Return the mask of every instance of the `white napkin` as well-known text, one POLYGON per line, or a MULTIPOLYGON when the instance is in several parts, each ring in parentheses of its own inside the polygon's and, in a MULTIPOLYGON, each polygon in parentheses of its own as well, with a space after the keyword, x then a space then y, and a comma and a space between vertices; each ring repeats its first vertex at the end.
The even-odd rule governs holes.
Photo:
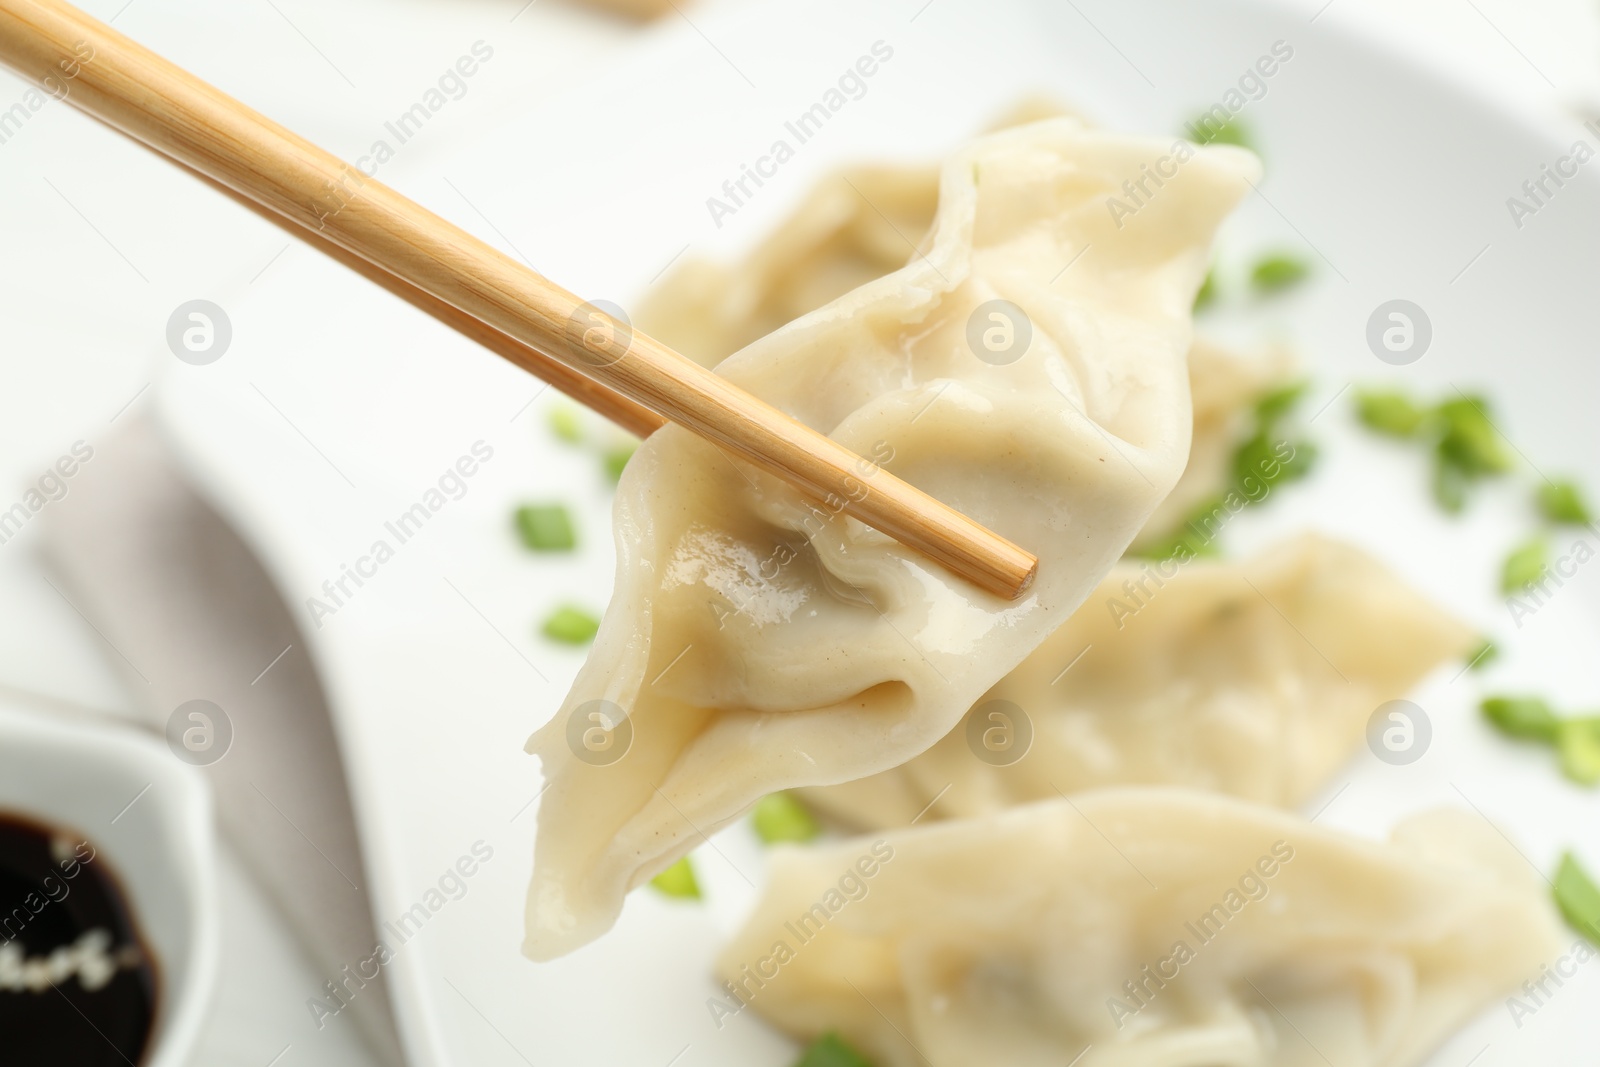
MULTIPOLYGON (((369 959, 377 939, 336 733, 306 646, 266 573, 238 535, 189 487, 148 418, 130 416, 74 479, 72 493, 46 512, 46 550, 67 584, 73 601, 111 647, 155 729, 164 731, 178 706, 199 698, 220 706, 234 732, 226 754, 203 768, 216 794, 223 834, 304 939, 306 950, 346 1003, 326 1026, 354 1019, 383 1063, 403 1064, 384 979, 350 978, 357 962, 369 959)), ((306 991, 333 1005, 327 989, 306 991)))

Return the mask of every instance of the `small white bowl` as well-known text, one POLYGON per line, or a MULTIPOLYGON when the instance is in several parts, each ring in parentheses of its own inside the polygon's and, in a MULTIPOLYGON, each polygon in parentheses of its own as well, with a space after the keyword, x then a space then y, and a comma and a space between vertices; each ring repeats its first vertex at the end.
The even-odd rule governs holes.
POLYGON ((55 718, 20 710, 13 705, 0 705, 0 810, 81 834, 107 859, 126 895, 140 934, 157 959, 157 1016, 148 1050, 139 1067, 182 1067, 187 1064, 202 1026, 216 977, 219 943, 215 852, 210 789, 194 769, 179 762, 161 741, 119 724, 55 718))

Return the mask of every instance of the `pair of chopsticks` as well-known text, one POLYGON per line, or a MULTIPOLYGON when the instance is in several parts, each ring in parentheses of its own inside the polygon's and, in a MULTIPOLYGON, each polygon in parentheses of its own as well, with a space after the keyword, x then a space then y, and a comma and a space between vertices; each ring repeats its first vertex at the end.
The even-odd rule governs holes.
POLYGON ((0 0, 0 63, 43 87, 67 86, 67 102, 227 189, 434 317, 641 437, 672 421, 899 541, 991 593, 1013 600, 1032 584, 1037 558, 984 527, 647 336, 615 320, 578 297, 61 0, 0 0))

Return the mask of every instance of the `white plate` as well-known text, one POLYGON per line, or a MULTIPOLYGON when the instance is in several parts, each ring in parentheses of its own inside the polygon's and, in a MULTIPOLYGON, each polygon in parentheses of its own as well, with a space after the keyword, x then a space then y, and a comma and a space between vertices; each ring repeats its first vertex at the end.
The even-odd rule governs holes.
MULTIPOLYGON (((404 190, 588 297, 630 302, 679 253, 730 254, 755 242, 825 170, 847 160, 939 157, 1027 92, 1046 91, 1116 129, 1169 131, 1222 96, 1279 39, 1295 52, 1242 115, 1264 145, 1269 177, 1225 234, 1222 257, 1238 267, 1263 247, 1297 247, 1313 259, 1318 281, 1300 296, 1251 311, 1251 330, 1295 338, 1318 381, 1309 410, 1328 459, 1318 477, 1236 525, 1240 550, 1306 525, 1368 545, 1438 598, 1511 645, 1489 683, 1538 688, 1572 707, 1600 698, 1600 681, 1578 668, 1596 639, 1593 575, 1583 571, 1519 630, 1493 595, 1499 555, 1534 522, 1518 494, 1489 491, 1464 523, 1442 520, 1427 501, 1419 462, 1349 429, 1347 383, 1388 378, 1434 393, 1456 384, 1488 387, 1515 446, 1546 471, 1575 471, 1597 485, 1600 425, 1589 413, 1600 379, 1590 352, 1600 185, 1585 171, 1517 230, 1504 203, 1572 138, 1532 126, 1340 29, 1337 20, 1245 2, 1007 0, 978 6, 945 0, 866 5, 837 0, 716 13, 668 28, 598 82, 520 120, 404 190), (705 203, 881 39, 894 59, 719 230, 705 203), (1404 369, 1380 364, 1364 342, 1368 315, 1397 296, 1426 308, 1435 335, 1428 355, 1404 369)), ((233 348, 209 367, 165 361, 159 411, 198 481, 256 547, 309 628, 306 600, 369 552, 396 519, 480 440, 495 450, 465 487, 310 636, 347 755, 379 919, 397 922, 479 841, 494 852, 389 964, 405 1039, 416 1064, 610 1063, 783 1065, 791 1046, 746 1014, 718 1032, 707 1009, 710 957, 761 881, 761 853, 741 825, 698 854, 709 902, 682 906, 639 892, 607 939, 555 964, 533 965, 517 955, 539 777, 521 743, 555 709, 581 658, 534 635, 536 621, 563 599, 602 608, 612 580, 607 489, 592 455, 555 443, 543 425, 536 383, 299 247, 244 300, 232 302, 233 348), (524 497, 576 504, 584 544, 576 559, 538 560, 516 548, 508 513, 524 497)), ((1321 820, 1377 835, 1406 811, 1469 802, 1501 823, 1542 870, 1570 845, 1600 868, 1595 797, 1562 784, 1546 756, 1492 738, 1473 711, 1481 678, 1449 669, 1416 696, 1434 722, 1433 750, 1412 767, 1388 767, 1364 753, 1311 810, 1332 799, 1321 820)), ((1590 1041, 1583 1007, 1600 982, 1587 972, 1519 1030, 1499 1005, 1441 1051, 1438 1064, 1550 1062, 1590 1041)))

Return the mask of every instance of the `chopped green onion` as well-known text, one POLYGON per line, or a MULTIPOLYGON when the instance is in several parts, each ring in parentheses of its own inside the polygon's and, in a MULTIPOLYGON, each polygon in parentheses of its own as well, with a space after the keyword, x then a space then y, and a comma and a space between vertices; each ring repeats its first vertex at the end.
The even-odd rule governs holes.
POLYGON ((575 548, 576 538, 571 517, 566 507, 557 504, 553 505, 528 505, 518 508, 515 514, 516 525, 525 546, 536 551, 566 551, 575 548))
POLYGON ((1251 137, 1243 124, 1231 118, 1225 122, 1219 123, 1209 115, 1202 115, 1189 124, 1189 131, 1195 135, 1195 143, 1203 145, 1216 143, 1233 145, 1254 150, 1251 137))
POLYGON ((1310 381, 1300 381, 1271 390, 1260 397, 1256 402, 1255 410, 1257 418, 1260 422, 1271 425, 1289 414, 1309 390, 1310 381))
POLYGON ((1498 658, 1499 648, 1489 639, 1485 637, 1477 647, 1473 649, 1467 660, 1468 669, 1475 671, 1483 670, 1498 658))
POLYGON ((558 439, 571 444, 581 443, 583 438, 582 415, 580 409, 575 405, 563 401, 551 409, 548 416, 548 422, 551 430, 558 439))
POLYGON ((1277 480, 1284 481, 1293 481, 1304 477, 1311 472, 1320 454, 1315 443, 1307 439, 1303 439, 1293 444, 1293 457, 1282 463, 1283 472, 1277 480))
POLYGON ((1465 507, 1468 486, 1471 479, 1468 472, 1441 454, 1435 456, 1434 475, 1432 485, 1436 502, 1449 514, 1459 514, 1465 507))
POLYGON ((1554 743, 1558 740, 1563 725, 1561 719, 1544 699, 1527 696, 1502 696, 1485 699, 1480 706, 1487 719, 1503 733, 1510 737, 1554 743))
MULTIPOLYGON (((1430 444, 1433 456, 1432 491, 1441 508, 1450 513, 1460 513, 1465 507, 1471 485, 1481 478, 1511 471, 1514 459, 1489 417, 1487 399, 1461 394, 1432 407, 1417 403, 1400 391, 1381 389, 1357 391, 1357 413, 1361 422, 1374 431, 1397 437, 1423 439, 1430 444)), ((1554 502, 1559 508, 1566 502, 1554 502)))
POLYGON ((1548 544, 1541 535, 1521 545, 1509 553, 1503 564, 1501 584, 1503 594, 1513 594, 1540 580, 1546 569, 1548 557, 1548 544))
POLYGON ((1215 536, 1219 526, 1228 514, 1225 496, 1219 495, 1202 501, 1193 510, 1187 519, 1162 539, 1130 552, 1136 557, 1163 561, 1173 559, 1184 561, 1196 557, 1208 557, 1220 555, 1220 547, 1215 536))
POLYGON ((1437 410, 1446 428, 1438 446, 1441 457, 1446 457, 1468 474, 1475 475, 1504 473, 1512 468, 1512 460, 1487 414, 1488 402, 1480 397, 1462 396, 1442 402, 1437 410))
POLYGON ((789 792, 776 792, 763 797, 757 804, 753 813, 754 830, 765 844, 808 841, 820 834, 820 827, 811 812, 789 792))
POLYGON ((1592 516, 1575 482, 1563 480, 1558 482, 1547 482, 1538 487, 1536 501, 1542 515, 1549 521, 1558 523, 1587 524, 1592 521, 1592 516))
POLYGON ((689 858, 685 856, 650 880, 650 886, 668 897, 682 899, 700 899, 702 894, 689 858))
POLYGON ((1365 389, 1358 391, 1356 397, 1358 418, 1367 427, 1381 433, 1399 437, 1412 437, 1421 429, 1427 420, 1428 411, 1397 390, 1365 389))
POLYGON ((1435 495, 1442 507, 1452 513, 1459 513, 1465 506, 1467 490, 1472 482, 1483 476, 1504 473, 1512 468, 1512 460, 1487 414, 1488 402, 1482 398, 1463 395, 1441 403, 1435 411, 1442 431, 1435 447, 1435 495))
POLYGON ((1557 748, 1563 774, 1570 780, 1585 786, 1600 784, 1600 716, 1562 719, 1542 698, 1525 696, 1488 698, 1480 705, 1488 720, 1508 736, 1551 744, 1557 748))
POLYGON ((1596 944, 1600 946, 1600 889, 1579 864, 1571 852, 1564 854, 1553 885, 1555 901, 1566 921, 1596 944))
POLYGON ((637 449, 637 442, 630 441, 615 446, 607 450, 602 457, 603 466, 607 475, 614 484, 620 479, 623 470, 637 449))
POLYGON ((1264 428, 1237 446, 1233 460, 1234 485, 1242 491, 1250 486, 1246 479, 1258 480, 1268 486, 1301 478, 1308 474, 1316 458, 1315 448, 1309 441, 1301 441, 1293 444, 1291 457, 1287 460, 1280 459, 1280 451, 1286 440, 1269 435, 1268 429, 1264 428))
POLYGON ((1255 403, 1256 431, 1237 445, 1231 459, 1232 483, 1222 495, 1203 501, 1191 513, 1187 520, 1162 539, 1129 551, 1131 555, 1154 560, 1183 559, 1221 554, 1215 536, 1219 514, 1228 515, 1238 510, 1238 503, 1229 506, 1229 498, 1235 493, 1249 503, 1258 503, 1266 497, 1265 488, 1305 477, 1314 466, 1318 452, 1310 440, 1292 440, 1279 431, 1277 424, 1286 418, 1308 390, 1309 382, 1296 382, 1264 393, 1255 403), (1284 458, 1286 444, 1289 456, 1284 458))
POLYGON ((1308 474, 1316 458, 1316 447, 1308 440, 1292 441, 1277 431, 1278 423, 1287 417, 1309 389, 1310 382, 1301 381, 1274 389, 1261 396, 1255 403, 1256 433, 1237 445, 1232 462, 1235 488, 1242 491, 1248 488, 1247 478, 1258 479, 1268 485, 1295 480, 1308 474), (1285 445, 1289 445, 1290 457, 1284 460, 1281 455, 1285 445))
POLYGON ((835 1032, 829 1032, 816 1040, 796 1063, 794 1067, 873 1067, 868 1061, 849 1045, 835 1032))
POLYGON ((559 606, 547 619, 542 626, 542 633, 550 639, 565 643, 579 645, 591 642, 599 629, 599 620, 583 609, 570 605, 559 606))
POLYGON ((1258 479, 1269 485, 1282 478, 1282 464, 1278 461, 1275 449, 1275 442, 1270 439, 1265 429, 1261 429, 1236 447, 1233 458, 1233 473, 1235 485, 1243 484, 1247 478, 1258 479))
POLYGON ((1214 268, 1208 271, 1202 284, 1196 294, 1192 310, 1197 313, 1214 303, 1216 298, 1215 273, 1214 268))
POLYGON ((1251 273, 1251 281, 1259 293, 1271 293, 1283 291, 1300 283, 1310 276, 1310 268, 1305 260, 1285 254, 1273 254, 1265 257, 1257 262, 1251 273))
MULTIPOLYGON (((1206 539, 1198 532, 1191 521, 1185 523, 1171 534, 1159 541, 1150 543, 1142 547, 1130 550, 1129 554, 1139 558, 1161 561, 1174 559, 1185 560, 1196 557, 1211 557, 1220 555, 1220 548, 1214 539, 1206 539)), ((1209 511, 1200 514, 1209 515, 1209 511)))
POLYGON ((1295 440, 1279 429, 1311 387, 1307 380, 1272 388, 1259 396, 1253 406, 1254 432, 1237 444, 1230 460, 1232 481, 1221 493, 1200 503, 1179 526, 1159 540, 1129 550, 1129 555, 1154 560, 1187 559, 1221 554, 1215 533, 1224 520, 1244 505, 1264 501, 1271 486, 1305 477, 1312 469, 1318 456, 1315 444, 1307 439, 1295 440))
POLYGON ((1569 780, 1584 786, 1592 786, 1600 782, 1600 717, 1587 717, 1567 720, 1560 725, 1558 749, 1562 771, 1569 780))

